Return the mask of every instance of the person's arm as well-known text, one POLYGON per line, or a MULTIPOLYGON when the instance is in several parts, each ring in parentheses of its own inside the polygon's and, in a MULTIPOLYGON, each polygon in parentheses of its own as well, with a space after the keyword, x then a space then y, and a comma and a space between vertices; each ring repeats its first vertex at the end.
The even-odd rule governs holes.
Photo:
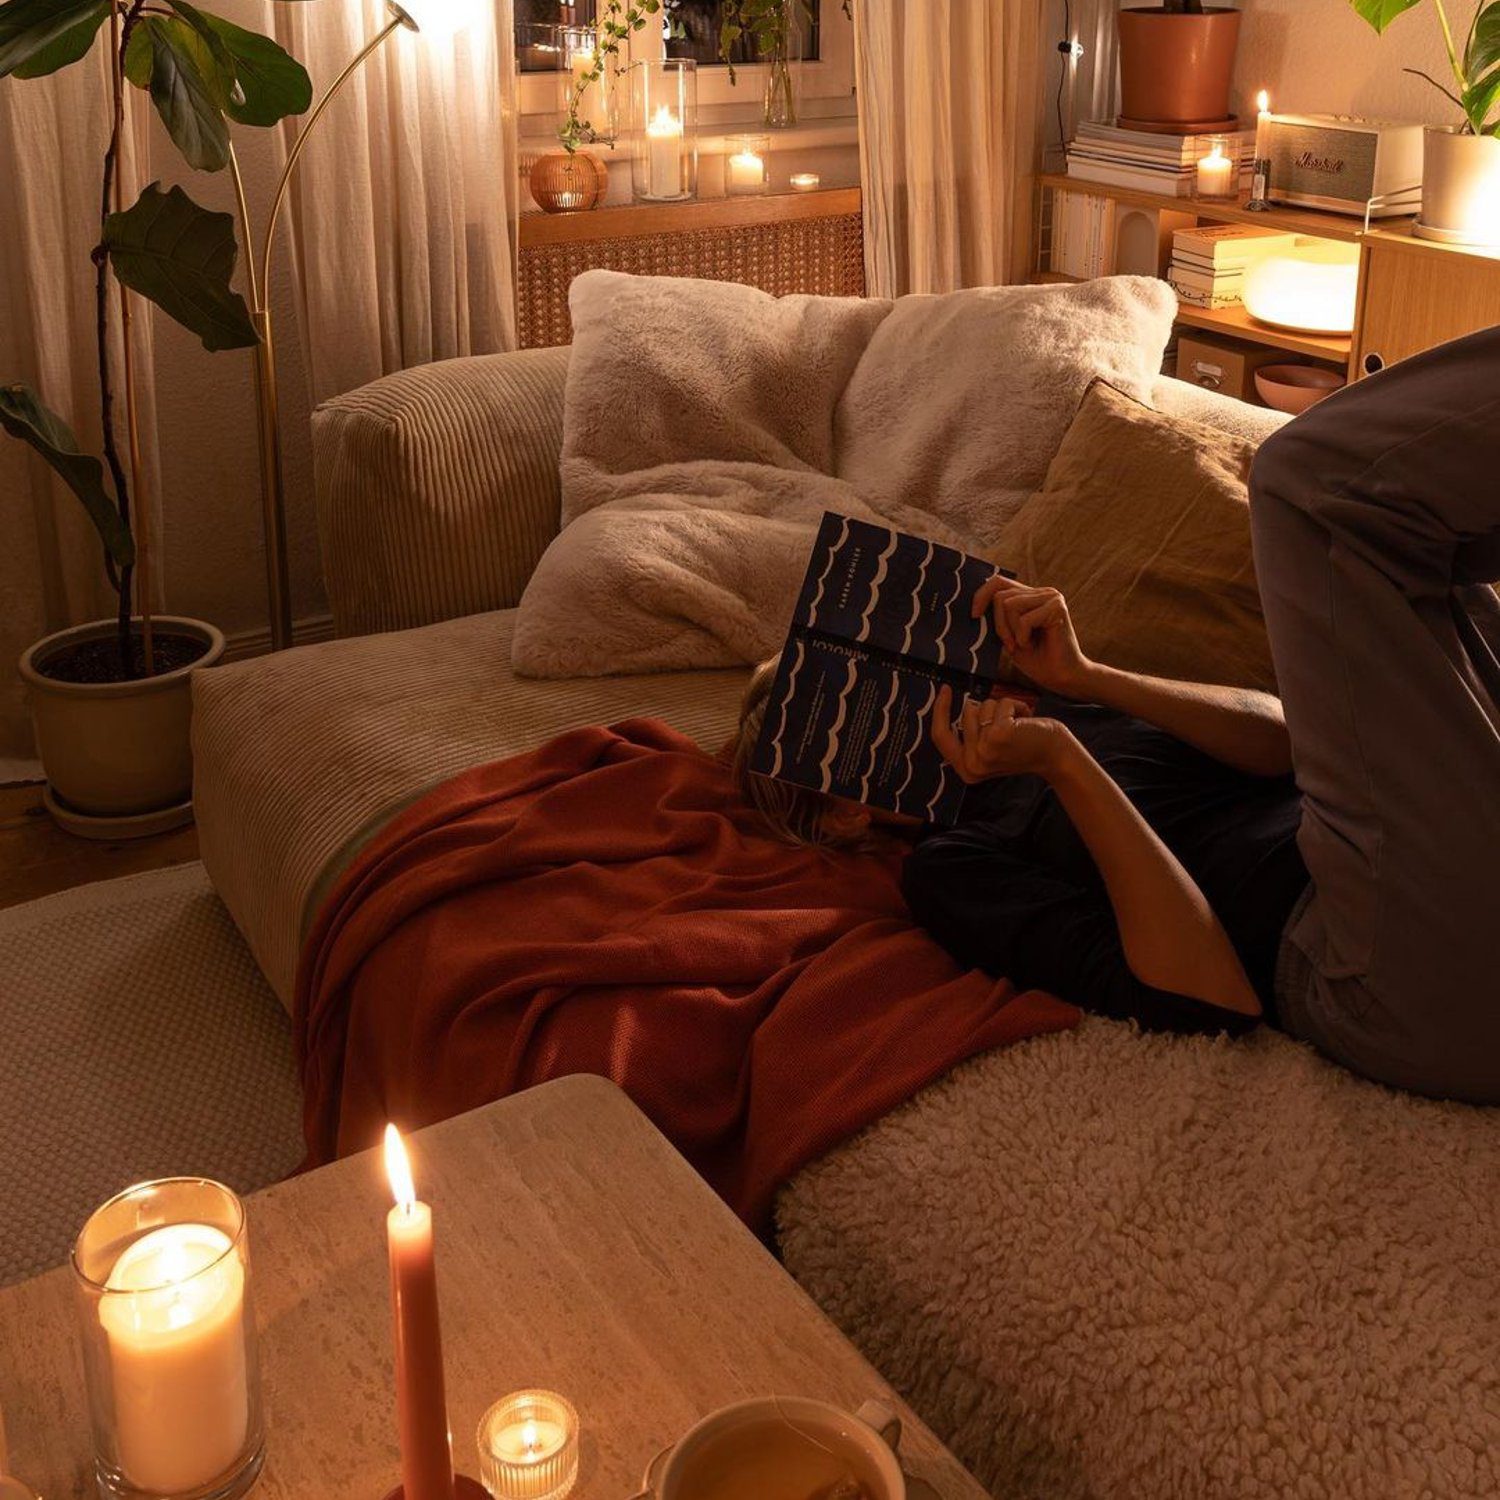
POLYGON ((1293 769, 1291 747, 1281 703, 1274 695, 1254 690, 1168 680, 1110 668, 1089 660, 1080 649, 1063 595, 1054 589, 1034 587, 998 576, 981 587, 973 603, 976 616, 991 610, 996 628, 1014 664, 1037 686, 1065 697, 1093 702, 1145 721, 1234 769, 1260 776, 1286 775, 1293 769))
POLYGON ((1048 781, 1089 850, 1100 873, 1116 919, 1127 964, 1140 983, 1253 1017, 1263 1009, 1227 934, 1195 882, 1118 787, 1063 724, 1034 717, 1016 700, 986 703, 966 698, 957 728, 952 721, 953 695, 946 687, 938 694, 931 735, 941 754, 967 784, 1013 774, 1036 774, 1048 781))

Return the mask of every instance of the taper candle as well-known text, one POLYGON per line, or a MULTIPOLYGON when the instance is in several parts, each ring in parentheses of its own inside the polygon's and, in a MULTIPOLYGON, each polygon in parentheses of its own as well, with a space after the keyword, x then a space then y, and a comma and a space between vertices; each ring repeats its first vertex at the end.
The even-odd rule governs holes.
POLYGON ((398 1420, 404 1500, 454 1500, 454 1481, 445 1392, 431 1208, 417 1200, 405 1147, 394 1125, 386 1126, 385 1161, 395 1204, 386 1218, 393 1317, 398 1420))
POLYGON ((1269 93, 1262 89, 1257 98, 1257 123, 1255 145, 1255 157, 1257 161, 1265 160, 1269 153, 1269 130, 1271 121, 1269 93))

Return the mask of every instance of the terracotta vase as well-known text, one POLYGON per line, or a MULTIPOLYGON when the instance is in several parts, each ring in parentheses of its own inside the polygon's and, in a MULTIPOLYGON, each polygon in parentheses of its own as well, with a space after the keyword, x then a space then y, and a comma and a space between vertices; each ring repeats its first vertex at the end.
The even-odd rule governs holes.
POLYGON ((586 151, 545 153, 536 159, 529 173, 530 190, 539 207, 550 213, 590 210, 604 202, 608 190, 609 178, 608 168, 602 160, 586 151))
POLYGON ((1210 9, 1201 14, 1172 13, 1160 7, 1133 7, 1120 10, 1119 19, 1122 125, 1187 134, 1225 127, 1229 120, 1229 102, 1235 56, 1241 20, 1240 12, 1228 8, 1210 9))

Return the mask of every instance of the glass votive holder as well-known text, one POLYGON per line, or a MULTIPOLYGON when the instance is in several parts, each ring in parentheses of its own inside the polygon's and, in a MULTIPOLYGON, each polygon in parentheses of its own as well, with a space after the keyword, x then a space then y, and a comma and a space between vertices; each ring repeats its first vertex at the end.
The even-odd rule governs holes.
POLYGON ((235 1500, 254 1484, 264 1457, 264 1441, 246 1220, 242 1202, 227 1186, 202 1178, 168 1178, 132 1186, 94 1211, 78 1236, 72 1256, 100 1495, 119 1500, 188 1496, 235 1500))
POLYGON ((637 200, 662 202, 688 200, 696 195, 697 169, 697 64, 691 59, 650 59, 631 66, 634 132, 632 162, 633 192, 637 200))
POLYGON ((817 191, 820 186, 820 175, 811 171, 793 174, 789 180, 792 190, 798 192, 810 192, 817 191))
POLYGON ((1218 201, 1238 198, 1240 169, 1238 142, 1226 135, 1209 135, 1195 138, 1195 195, 1198 199, 1218 201))
POLYGON ((576 1484, 579 1464, 579 1423, 577 1411, 565 1397, 545 1390, 523 1390, 504 1397, 485 1413, 478 1430, 480 1471, 486 1490, 497 1500, 565 1500, 576 1484))
POLYGON ((770 136, 766 134, 740 134, 727 137, 726 144, 725 177, 726 193, 731 196, 764 194, 768 190, 769 172, 770 136))

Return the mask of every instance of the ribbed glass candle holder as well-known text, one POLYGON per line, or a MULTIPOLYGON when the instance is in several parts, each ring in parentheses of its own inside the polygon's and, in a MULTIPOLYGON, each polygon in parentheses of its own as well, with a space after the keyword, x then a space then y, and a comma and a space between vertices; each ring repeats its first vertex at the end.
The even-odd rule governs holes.
POLYGON ((579 1424, 577 1411, 565 1397, 545 1390, 524 1390, 508 1395, 489 1409, 481 1421, 478 1434, 480 1469, 485 1487, 496 1500, 565 1500, 576 1484, 579 1462, 579 1424))

